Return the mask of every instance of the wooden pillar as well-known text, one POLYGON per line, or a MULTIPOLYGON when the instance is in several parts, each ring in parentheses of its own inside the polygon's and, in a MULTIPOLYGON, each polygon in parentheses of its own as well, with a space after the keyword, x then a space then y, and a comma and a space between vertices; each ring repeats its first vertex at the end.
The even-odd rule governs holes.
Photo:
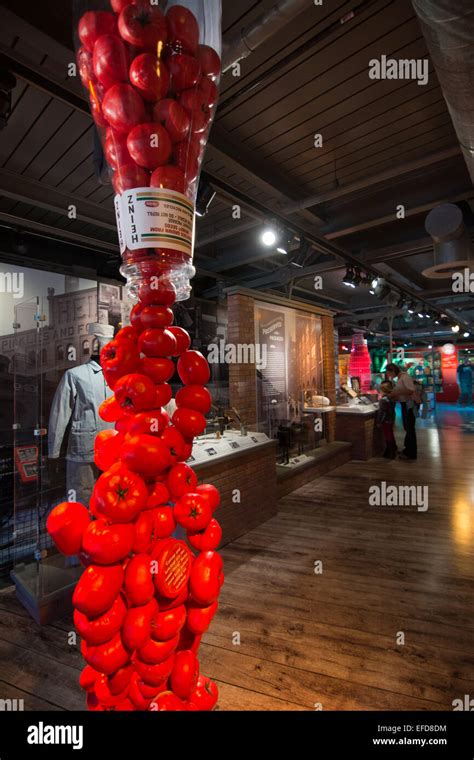
MULTIPOLYGON (((324 394, 330 401, 332 407, 336 404, 335 360, 334 337, 334 325, 332 316, 321 316, 322 328, 323 364, 323 382, 324 394)), ((336 420, 336 416, 335 411, 327 413, 327 434, 328 442, 332 442, 335 440, 336 420)))

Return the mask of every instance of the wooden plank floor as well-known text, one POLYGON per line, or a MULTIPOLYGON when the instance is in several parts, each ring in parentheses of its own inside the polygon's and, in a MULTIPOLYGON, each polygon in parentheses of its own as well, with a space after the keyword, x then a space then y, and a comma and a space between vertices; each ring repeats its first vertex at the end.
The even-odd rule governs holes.
MULTIPOLYGON (((473 547, 474 543, 474 436, 448 424, 443 430, 428 423, 419 431, 420 457, 417 463, 389 462, 379 459, 367 463, 351 462, 295 491, 280 502, 279 515, 223 549, 226 573, 220 609, 201 649, 201 670, 219 681, 221 710, 314 710, 317 704, 324 709, 452 710, 452 700, 474 693, 473 547), (415 508, 371 507, 368 503, 368 487, 383 480, 396 485, 429 485, 429 510, 419 513, 415 508), (323 574, 314 574, 314 562, 322 561, 323 574), (400 631, 405 635, 405 645, 396 644, 400 631)), ((67 633, 73 628, 70 619, 41 629, 33 623, 8 589, 0 593, 0 697, 24 698, 26 709, 84 709, 84 700, 77 683, 82 661, 77 647, 67 645, 67 633)))

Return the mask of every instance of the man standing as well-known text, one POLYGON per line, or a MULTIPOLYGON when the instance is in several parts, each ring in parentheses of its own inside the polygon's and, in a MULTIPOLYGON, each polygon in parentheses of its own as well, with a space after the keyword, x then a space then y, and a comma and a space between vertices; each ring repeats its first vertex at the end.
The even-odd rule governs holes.
POLYGON ((472 368, 468 358, 466 357, 458 367, 457 372, 457 377, 461 392, 460 394, 459 403, 462 405, 472 405, 472 368))
POLYGON ((416 409, 414 400, 416 389, 413 380, 407 372, 395 364, 391 363, 387 365, 386 372, 388 379, 392 380, 397 379, 396 387, 390 394, 390 399, 394 401, 400 401, 402 412, 402 417, 405 433, 404 448, 403 452, 399 455, 399 459, 413 460, 417 459, 416 417, 415 413, 416 409))

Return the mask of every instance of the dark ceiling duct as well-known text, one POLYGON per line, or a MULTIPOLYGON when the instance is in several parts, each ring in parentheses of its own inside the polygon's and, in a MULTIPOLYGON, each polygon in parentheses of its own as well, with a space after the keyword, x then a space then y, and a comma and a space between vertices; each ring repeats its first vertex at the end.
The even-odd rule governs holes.
POLYGON ((270 10, 262 14, 250 25, 236 32, 225 41, 223 52, 223 70, 226 71, 234 64, 247 57, 264 42, 276 33, 303 11, 308 11, 308 0, 279 0, 270 10))
POLYGON ((473 93, 474 71, 474 4, 472 0, 411 0, 418 16, 433 64, 436 71, 471 178, 474 184, 474 102, 473 93))
POLYGON ((423 271, 423 275, 431 279, 450 279, 453 273, 470 266, 471 252, 471 243, 465 227, 461 209, 455 204, 447 203, 438 206, 431 210, 425 221, 425 229, 432 238, 434 243, 434 265, 423 271))

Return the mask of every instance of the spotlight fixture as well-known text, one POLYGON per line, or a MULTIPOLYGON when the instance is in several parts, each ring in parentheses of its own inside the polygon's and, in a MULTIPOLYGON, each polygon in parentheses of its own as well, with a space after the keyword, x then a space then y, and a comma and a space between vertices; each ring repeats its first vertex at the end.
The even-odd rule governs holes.
POLYGON ((408 305, 408 313, 412 315, 415 313, 415 304, 412 302, 411 301, 408 305))
POLYGON ((456 325, 452 325, 451 329, 453 333, 459 333, 460 329, 460 327, 457 323, 456 325))
POLYGON ((383 278, 378 278, 377 284, 375 288, 375 294, 381 301, 388 296, 390 292, 390 288, 383 278))
POLYGON ((216 192, 212 186, 205 180, 201 179, 199 183, 196 201, 196 215, 203 218, 207 213, 216 195, 216 192))
POLYGON ((283 255, 287 255, 288 253, 288 251, 282 246, 278 246, 276 250, 277 250, 277 252, 283 255))
POLYGON ((369 291, 369 292, 371 295, 375 295, 375 291, 371 288, 369 291))
POLYGON ((469 338, 470 337, 470 333, 469 331, 465 331, 463 334, 464 339, 465 338, 469 338))
POLYGON ((270 247, 274 246, 277 241, 277 234, 273 228, 266 228, 263 232, 261 236, 261 241, 265 246, 270 247))
POLYGON ((354 271, 354 275, 353 280, 354 286, 359 286, 362 282, 362 277, 360 268, 356 267, 354 271))
POLYGON ((433 349, 433 347, 431 343, 429 346, 428 344, 428 349, 431 350, 433 349))
POLYGON ((371 284, 372 288, 374 291, 377 287, 379 283, 379 278, 373 278, 371 284))
POLYGON ((354 278, 355 276, 352 267, 346 267, 346 272, 342 280, 343 284, 349 287, 355 288, 356 286, 354 282, 354 278))

